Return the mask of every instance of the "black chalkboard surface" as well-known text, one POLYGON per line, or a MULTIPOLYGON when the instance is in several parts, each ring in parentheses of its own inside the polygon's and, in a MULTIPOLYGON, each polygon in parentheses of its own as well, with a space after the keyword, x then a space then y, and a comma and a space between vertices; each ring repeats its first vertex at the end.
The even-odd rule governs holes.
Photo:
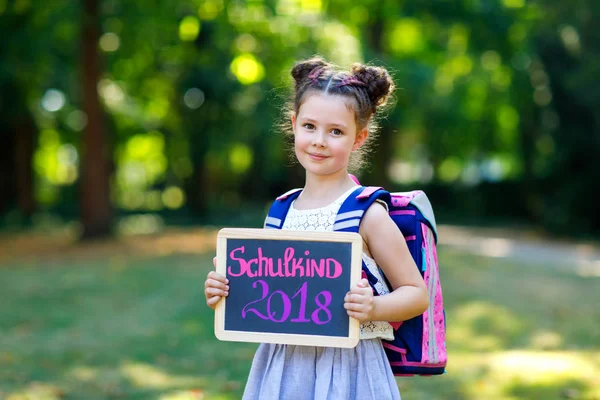
POLYGON ((359 322, 348 316, 343 306, 345 293, 361 279, 362 239, 359 234, 342 232, 314 232, 255 229, 225 228, 219 232, 217 240, 217 271, 229 278, 229 296, 220 302, 215 311, 215 335, 221 340, 308 345, 334 347, 355 347, 359 338, 359 322))

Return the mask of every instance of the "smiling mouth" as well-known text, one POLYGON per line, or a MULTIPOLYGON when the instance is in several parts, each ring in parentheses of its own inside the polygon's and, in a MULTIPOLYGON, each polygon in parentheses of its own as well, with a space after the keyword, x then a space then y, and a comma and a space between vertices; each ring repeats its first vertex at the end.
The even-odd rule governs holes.
POLYGON ((327 156, 318 154, 308 153, 309 157, 314 160, 323 160, 327 158, 327 156))

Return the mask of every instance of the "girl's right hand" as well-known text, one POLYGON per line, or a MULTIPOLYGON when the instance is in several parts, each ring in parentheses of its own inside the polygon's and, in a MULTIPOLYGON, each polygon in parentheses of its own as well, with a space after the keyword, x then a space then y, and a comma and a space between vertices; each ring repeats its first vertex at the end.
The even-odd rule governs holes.
MULTIPOLYGON (((214 310, 217 304, 222 297, 228 296, 229 287, 228 285, 229 281, 226 277, 220 274, 215 271, 210 271, 207 276, 205 283, 205 291, 206 302, 209 307, 214 310)), ((216 256, 213 259, 213 264, 216 269, 216 256)))

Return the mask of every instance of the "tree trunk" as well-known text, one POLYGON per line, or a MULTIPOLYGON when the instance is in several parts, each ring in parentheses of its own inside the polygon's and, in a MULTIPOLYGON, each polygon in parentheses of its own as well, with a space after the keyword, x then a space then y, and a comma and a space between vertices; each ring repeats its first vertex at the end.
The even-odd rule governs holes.
POLYGON ((16 178, 17 200, 18 208, 25 217, 30 218, 35 211, 36 205, 34 195, 32 162, 33 158, 33 153, 35 148, 36 126, 30 113, 26 112, 17 122, 15 126, 14 158, 16 178))
POLYGON ((80 207, 83 230, 83 239, 106 236, 111 233, 112 212, 111 208, 109 180, 110 172, 110 154, 101 105, 97 90, 97 86, 100 75, 100 58, 98 52, 98 43, 100 34, 98 8, 100 0, 84 0, 84 14, 82 32, 82 38, 83 98, 83 107, 88 119, 88 123, 84 132, 82 151, 82 165, 80 207))
MULTIPOLYGON (((366 176, 362 184, 382 186, 391 190, 391 182, 389 178, 388 168, 393 157, 393 134, 394 136, 393 127, 389 125, 389 121, 384 121, 380 126, 377 139, 373 144, 373 151, 370 153, 369 166, 365 173, 366 176)), ((368 25, 366 32, 369 46, 373 53, 374 57, 380 60, 384 60, 383 44, 384 22, 384 15, 385 10, 384 1, 376 2, 375 17, 372 23, 368 25)))

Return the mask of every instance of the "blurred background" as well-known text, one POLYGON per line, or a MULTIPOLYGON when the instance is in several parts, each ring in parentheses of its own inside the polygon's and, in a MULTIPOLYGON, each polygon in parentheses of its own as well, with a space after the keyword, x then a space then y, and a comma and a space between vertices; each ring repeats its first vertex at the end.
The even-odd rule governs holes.
POLYGON ((600 2, 593 0, 434 0, 430 1, 366 0, 79 0, 0 0, 0 327, 0 397, 13 400, 74 398, 233 399, 241 397, 254 346, 218 343, 212 333, 212 314, 203 303, 202 283, 211 265, 216 230, 222 226, 260 227, 267 207, 275 196, 304 182, 301 169, 290 162, 286 142, 278 127, 291 82, 290 69, 295 61, 319 54, 343 67, 358 61, 387 67, 397 83, 395 103, 380 120, 380 133, 370 167, 358 174, 363 184, 383 186, 392 191, 423 189, 430 196, 440 228, 440 261, 449 318, 450 373, 439 378, 398 380, 405 399, 600 399, 599 221, 597 197, 600 193, 600 31, 593 28, 600 14, 600 2))

